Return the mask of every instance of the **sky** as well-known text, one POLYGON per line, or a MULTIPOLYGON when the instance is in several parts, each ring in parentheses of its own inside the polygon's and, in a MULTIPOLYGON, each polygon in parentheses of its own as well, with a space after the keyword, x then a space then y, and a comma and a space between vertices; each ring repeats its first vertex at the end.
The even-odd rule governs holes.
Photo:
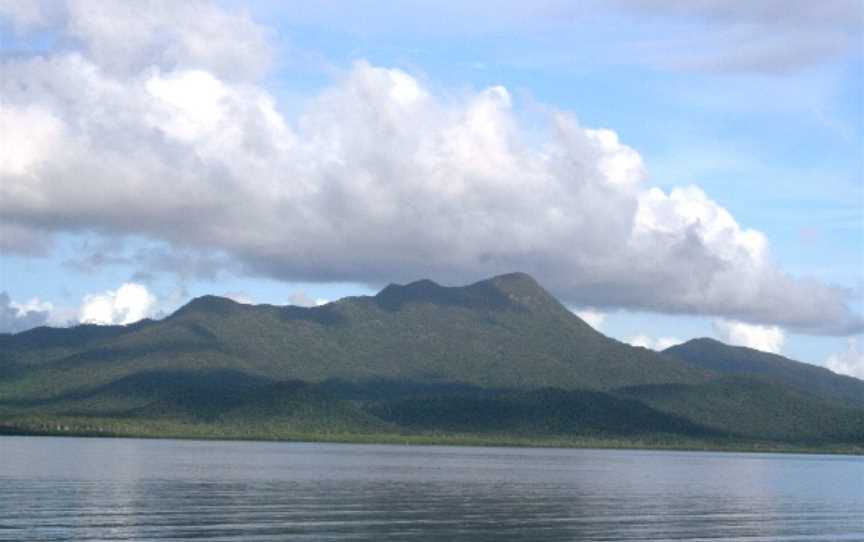
POLYGON ((859 1, 618 0, 606 2, 318 2, 311 6, 272 1, 0 1, 0 332, 18 332, 40 325, 127 324, 146 317, 163 317, 197 295, 216 294, 247 303, 313 305, 423 278, 457 286, 511 271, 526 271, 595 328, 620 340, 657 350, 702 335, 781 354, 864 379, 864 8, 859 1))

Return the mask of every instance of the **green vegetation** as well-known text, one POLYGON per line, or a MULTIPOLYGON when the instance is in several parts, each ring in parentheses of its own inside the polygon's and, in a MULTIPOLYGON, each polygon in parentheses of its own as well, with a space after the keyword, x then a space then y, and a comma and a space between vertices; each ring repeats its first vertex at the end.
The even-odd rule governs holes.
POLYGON ((703 338, 692 340, 665 350, 664 354, 677 358, 692 366, 728 375, 743 375, 756 377, 790 387, 802 392, 814 395, 824 400, 855 407, 864 408, 864 382, 849 376, 836 374, 827 369, 789 359, 778 355, 749 348, 728 345, 712 339, 703 338))
POLYGON ((0 432, 15 433, 433 443, 786 450, 806 449, 859 451, 864 443, 864 411, 854 401, 864 397, 864 383, 815 368, 828 384, 803 389, 796 374, 811 367, 788 360, 756 357, 761 370, 741 370, 740 356, 723 365, 724 345, 708 344, 710 354, 693 354, 705 345, 697 341, 662 354, 616 342, 591 329, 524 274, 510 274, 460 288, 446 288, 429 281, 387 287, 374 297, 356 297, 313 308, 242 305, 213 295, 197 298, 166 319, 123 326, 82 326, 66 329, 41 328, 0 338, 0 432))
POLYGON ((767 440, 723 439, 694 439, 660 435, 610 438, 560 435, 556 436, 526 436, 499 434, 467 434, 432 432, 428 433, 386 432, 379 433, 293 432, 283 430, 271 431, 254 428, 228 427, 180 422, 107 420, 88 418, 64 418, 62 423, 50 423, 43 419, 33 418, 0 425, 0 435, 25 435, 198 439, 207 440, 245 440, 374 444, 530 447, 633 449, 647 449, 791 453, 864 454, 864 446, 853 444, 793 444, 767 440))
POLYGON ((704 427, 746 438, 758 438, 782 441, 811 442, 864 442, 864 410, 838 406, 788 387, 750 377, 730 376, 695 385, 670 384, 634 387, 618 391, 621 395, 632 398, 663 412, 684 417, 704 427))

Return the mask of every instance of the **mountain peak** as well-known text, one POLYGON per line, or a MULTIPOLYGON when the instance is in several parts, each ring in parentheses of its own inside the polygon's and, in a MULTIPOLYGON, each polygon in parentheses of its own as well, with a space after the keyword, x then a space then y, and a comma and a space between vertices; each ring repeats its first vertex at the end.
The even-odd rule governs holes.
POLYGON ((483 280, 467 286, 447 287, 428 279, 423 279, 403 285, 390 284, 378 293, 374 298, 379 305, 389 309, 397 309, 410 302, 443 305, 454 305, 478 309, 503 309, 507 308, 521 310, 538 307, 549 302, 558 303, 533 278, 524 273, 514 272, 483 280))
POLYGON ((381 297, 386 298, 395 296, 421 297, 434 295, 442 291, 444 287, 429 279, 422 279, 402 285, 392 283, 388 285, 378 293, 375 297, 381 297))
POLYGON ((430 303, 440 305, 447 305, 460 304, 461 297, 460 292, 462 288, 451 288, 442 286, 429 279, 423 279, 402 285, 391 283, 374 296, 374 300, 382 307, 391 310, 397 310, 408 303, 430 303))
POLYGON ((523 272, 514 272, 496 276, 479 282, 474 285, 479 284, 488 283, 503 291, 517 293, 541 292, 546 293, 542 286, 531 276, 523 272))
POLYGON ((557 300, 548 292, 531 276, 523 272, 514 272, 497 276, 476 283, 466 288, 476 291, 494 291, 503 296, 511 303, 523 308, 534 310, 547 307, 563 308, 557 300))
POLYGON ((677 352, 708 353, 722 352, 723 353, 730 353, 737 352, 736 356, 754 356, 771 357, 779 359, 787 359, 778 354, 750 347, 725 343, 719 340, 708 337, 701 337, 689 340, 683 343, 673 345, 662 352, 673 354, 677 352))
POLYGON ((716 339, 705 337, 697 337, 699 338, 694 338, 679 344, 674 345, 664 350, 664 351, 671 351, 680 350, 686 348, 700 347, 701 348, 713 348, 728 347, 730 346, 716 339))
POLYGON ((487 280, 502 282, 526 282, 538 285, 540 284, 531 276, 527 273, 519 271, 512 272, 495 276, 487 280))
POLYGON ((193 299, 173 313, 171 318, 193 313, 216 314, 224 315, 230 313, 239 307, 240 304, 228 298, 212 295, 205 295, 193 299))

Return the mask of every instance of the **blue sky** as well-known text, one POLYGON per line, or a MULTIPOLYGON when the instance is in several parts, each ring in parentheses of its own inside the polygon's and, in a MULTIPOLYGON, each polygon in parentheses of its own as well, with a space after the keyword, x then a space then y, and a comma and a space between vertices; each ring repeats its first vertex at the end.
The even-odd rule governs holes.
POLYGON ((167 3, 105 4, 70 2, 12 2, 1 10, 4 116, 0 128, 7 153, 0 197, 0 291, 7 292, 2 322, 8 332, 42 323, 121 322, 172 310, 193 296, 212 293, 274 304, 305 303, 376 291, 381 285, 429 276, 446 284, 459 284, 516 268, 529 271, 576 311, 594 315, 594 323, 610 336, 654 347, 698 336, 713 336, 863 376, 860 342, 864 270, 864 75, 862 71, 862 8, 858 2, 673 2, 645 0, 604 3, 472 3, 323 3, 302 10, 279 2, 167 3), (598 128, 618 135, 603 143, 598 128))

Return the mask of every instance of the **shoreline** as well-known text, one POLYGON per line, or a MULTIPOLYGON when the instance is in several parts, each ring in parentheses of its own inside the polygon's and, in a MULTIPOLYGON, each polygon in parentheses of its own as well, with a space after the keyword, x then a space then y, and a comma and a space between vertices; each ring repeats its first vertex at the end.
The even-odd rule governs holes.
POLYGON ((702 441, 695 439, 677 439, 662 435, 647 435, 643 437, 615 437, 516 435, 433 433, 380 433, 334 432, 325 433, 289 431, 272 434, 259 431, 195 424, 187 426, 185 431, 153 427, 143 430, 115 427, 109 430, 98 431, 77 429, 68 425, 44 429, 6 423, 0 425, 0 436, 37 436, 91 438, 115 438, 244 442, 277 442, 427 446, 537 448, 678 451, 784 454, 839 455, 864 456, 864 446, 852 444, 800 444, 765 441, 740 441, 736 442, 702 441))

